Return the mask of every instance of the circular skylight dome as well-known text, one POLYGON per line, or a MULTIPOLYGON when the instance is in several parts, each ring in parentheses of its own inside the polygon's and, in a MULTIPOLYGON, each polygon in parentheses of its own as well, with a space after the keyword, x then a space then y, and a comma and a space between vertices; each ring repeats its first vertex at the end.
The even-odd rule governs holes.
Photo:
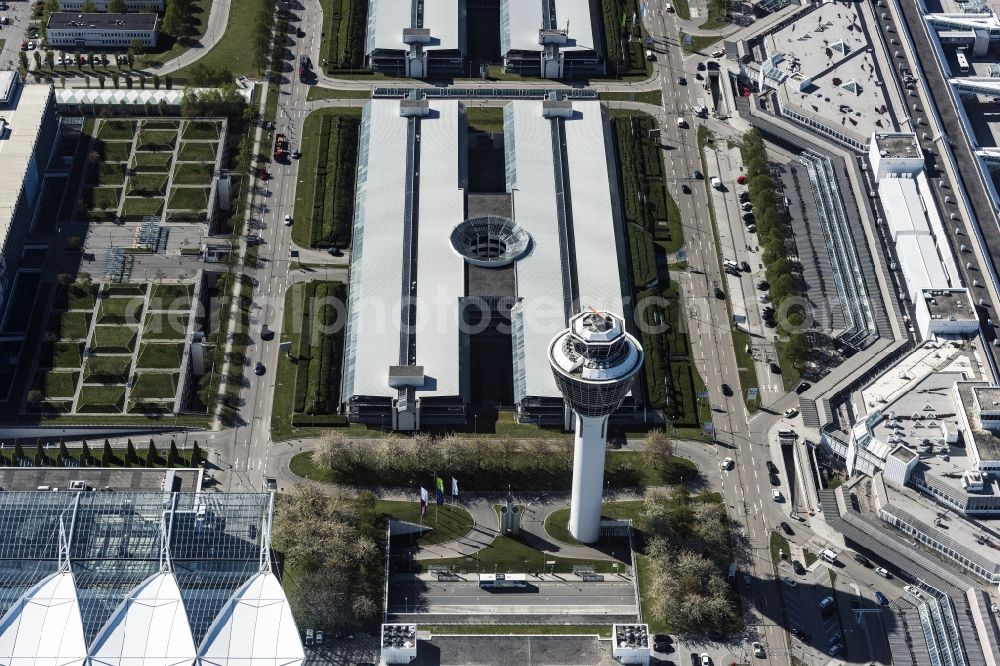
POLYGON ((499 267, 507 265, 522 257, 530 250, 531 238, 527 231, 508 218, 496 216, 484 216, 466 220, 454 228, 451 234, 452 247, 471 264, 486 267, 499 267))

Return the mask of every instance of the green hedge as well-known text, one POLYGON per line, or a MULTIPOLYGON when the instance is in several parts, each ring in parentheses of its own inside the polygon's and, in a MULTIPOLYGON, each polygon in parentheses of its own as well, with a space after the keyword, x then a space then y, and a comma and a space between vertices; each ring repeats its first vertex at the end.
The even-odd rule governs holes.
MULTIPOLYGON (((667 407, 666 368, 666 358, 668 351, 665 347, 665 340, 664 336, 648 332, 656 325, 656 315, 662 319, 665 314, 658 304, 650 304, 641 311, 643 322, 642 344, 644 352, 644 376, 649 404, 656 408, 663 409, 667 407)), ((644 299, 655 298, 658 293, 654 290, 645 290, 638 293, 636 299, 637 305, 643 304, 644 299)))
POLYGON ((295 390, 293 412, 312 414, 333 414, 338 409, 340 400, 340 376, 343 348, 343 330, 335 318, 344 310, 337 308, 337 304, 346 303, 346 286, 339 282, 309 282, 302 291, 301 314, 300 320, 293 323, 301 326, 298 341, 293 353, 296 360, 295 390))
POLYGON ((666 250, 670 252, 680 248, 683 238, 679 208, 667 190, 664 182, 659 140, 650 138, 650 131, 657 127, 655 119, 645 114, 613 117, 612 122, 620 170, 621 190, 625 220, 646 229, 658 241, 662 241, 666 250))
POLYGON ((291 426, 302 427, 345 427, 350 424, 345 416, 337 414, 324 415, 312 414, 293 414, 291 421, 291 426))
POLYGON ((355 176, 358 138, 360 123, 359 119, 354 117, 329 115, 322 117, 311 225, 311 246, 316 247, 346 247, 350 242, 354 205, 355 176))
POLYGON ((368 0, 330 0, 331 11, 323 11, 327 15, 325 28, 328 36, 323 55, 328 61, 328 69, 352 67, 356 69, 364 66, 364 49, 367 27, 368 0))
POLYGON ((608 73, 614 76, 644 75, 647 71, 642 39, 641 14, 638 0, 602 0, 601 6, 608 73), (622 52, 622 37, 625 37, 625 52, 622 52), (632 19, 633 15, 637 17, 634 29, 632 19))
POLYGON ((643 287, 653 282, 657 276, 657 268, 652 235, 644 229, 634 224, 627 224, 634 279, 636 287, 643 287))

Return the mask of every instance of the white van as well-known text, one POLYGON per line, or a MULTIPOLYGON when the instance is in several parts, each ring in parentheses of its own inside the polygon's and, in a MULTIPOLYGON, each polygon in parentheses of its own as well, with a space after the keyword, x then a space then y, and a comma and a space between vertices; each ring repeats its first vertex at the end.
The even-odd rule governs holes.
POLYGON ((826 561, 832 563, 837 560, 837 554, 833 551, 829 549, 825 549, 821 551, 820 556, 826 561))

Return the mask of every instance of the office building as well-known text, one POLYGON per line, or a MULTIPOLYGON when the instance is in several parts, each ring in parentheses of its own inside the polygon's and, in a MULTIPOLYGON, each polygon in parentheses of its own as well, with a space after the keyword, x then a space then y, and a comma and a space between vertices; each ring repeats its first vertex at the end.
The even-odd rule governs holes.
POLYGON ((156 46, 158 37, 159 17, 154 13, 138 13, 132 14, 55 12, 50 15, 46 28, 46 39, 50 47, 65 49, 88 48, 113 49, 127 49, 135 40, 143 47, 151 48, 156 46))
MULTIPOLYGON (((85 0, 60 0, 59 5, 60 10, 64 12, 83 12, 84 6, 92 3, 95 12, 108 12, 109 0, 90 0, 89 3, 85 0)), ((132 13, 149 12, 154 12, 161 13, 165 11, 165 0, 125 0, 125 4, 128 12, 132 13)))

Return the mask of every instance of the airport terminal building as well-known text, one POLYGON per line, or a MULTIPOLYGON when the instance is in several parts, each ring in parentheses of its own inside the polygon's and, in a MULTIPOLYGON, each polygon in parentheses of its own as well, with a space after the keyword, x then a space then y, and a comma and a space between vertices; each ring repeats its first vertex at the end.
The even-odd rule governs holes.
POLYGON ((566 412, 547 360, 548 344, 574 313, 587 305, 631 319, 623 295, 628 291, 628 256, 620 214, 614 154, 604 112, 598 101, 542 100, 509 102, 503 109, 503 133, 469 129, 462 103, 445 99, 374 99, 366 105, 362 120, 342 394, 349 419, 408 431, 425 425, 466 423, 469 404, 514 409, 519 421, 566 424, 566 412))

